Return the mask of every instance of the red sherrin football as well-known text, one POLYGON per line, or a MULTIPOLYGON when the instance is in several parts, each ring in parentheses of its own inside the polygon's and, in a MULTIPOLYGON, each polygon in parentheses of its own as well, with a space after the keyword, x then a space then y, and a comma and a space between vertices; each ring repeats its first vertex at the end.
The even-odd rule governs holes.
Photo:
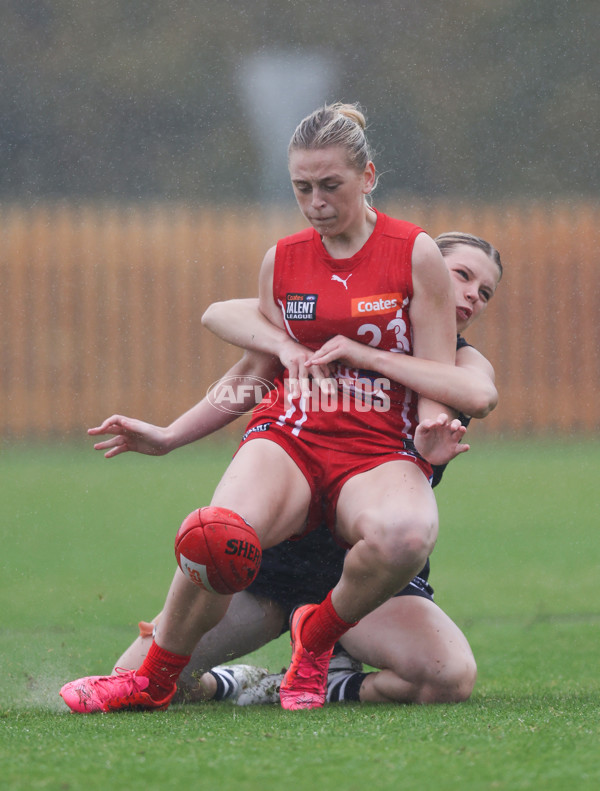
POLYGON ((175 553, 178 564, 184 574, 193 582, 208 591, 223 594, 231 594, 245 589, 254 579, 259 569, 262 555, 259 539, 253 528, 234 512, 223 508, 210 506, 195 510, 183 522, 175 538, 175 553))

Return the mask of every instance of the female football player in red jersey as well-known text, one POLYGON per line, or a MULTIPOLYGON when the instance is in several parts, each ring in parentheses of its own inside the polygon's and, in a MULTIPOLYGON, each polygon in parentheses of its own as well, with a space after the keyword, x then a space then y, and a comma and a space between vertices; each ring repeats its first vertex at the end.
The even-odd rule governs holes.
MULTIPOLYGON (((254 527, 265 549, 311 528, 311 507, 328 501, 327 521, 334 527, 337 540, 349 547, 341 577, 322 603, 298 607, 291 616, 292 662, 281 686, 281 705, 289 709, 318 707, 324 703, 329 661, 335 642, 370 612, 406 586, 427 560, 437 536, 437 512, 429 481, 431 464, 460 452, 458 421, 449 422, 440 404, 381 377, 336 363, 333 372, 339 397, 333 410, 308 401, 305 394, 287 390, 284 375, 274 377, 278 397, 251 419, 245 438, 214 494, 211 505, 234 510, 254 527)), ((376 181, 364 134, 364 117, 352 106, 331 106, 315 112, 300 124, 289 147, 289 169, 298 203, 312 229, 281 241, 265 255, 260 278, 260 309, 272 323, 286 330, 293 342, 307 346, 305 362, 337 334, 368 343, 385 351, 406 352, 452 366, 455 356, 455 311, 448 274, 436 244, 416 226, 391 219, 371 208, 365 200, 376 181)), ((70 708, 78 711, 167 708, 174 694, 176 681, 198 640, 223 618, 230 598, 209 593, 194 585, 177 570, 151 648, 138 672, 76 680, 60 691, 70 708)), ((289 344, 284 348, 268 348, 287 366, 289 344)), ((261 338, 245 344, 260 350, 261 338)))
MULTIPOLYGON (((342 650, 332 660, 328 684, 327 701, 360 700, 367 702, 456 702, 469 698, 476 678, 476 664, 467 640, 450 618, 433 601, 428 564, 401 592, 370 613, 340 639, 341 646, 353 657, 382 671, 364 674, 342 650)), ((497 397, 491 364, 457 335, 456 370, 442 374, 439 366, 406 355, 389 355, 339 336, 326 344, 316 359, 322 364, 338 360, 354 366, 374 368, 463 412, 462 423, 469 424, 467 416, 484 418, 495 405, 497 397)), ((326 548, 326 537, 321 529, 300 542, 287 542, 266 552, 258 580, 240 595, 249 605, 262 603, 261 618, 255 619, 257 632, 284 623, 292 606, 308 600, 319 600, 317 588, 331 581, 328 571, 339 573, 342 560, 334 547, 326 548), (319 578, 302 579, 311 563, 319 578)), ((490 244, 477 237, 457 232, 444 234, 436 239, 450 272, 455 291, 457 330, 461 334, 482 314, 495 291, 503 272, 499 254, 490 244)), ((193 699, 226 695, 242 704, 273 702, 282 679, 246 665, 215 669, 197 681, 206 650, 214 652, 215 639, 202 646, 202 640, 183 679, 182 692, 193 699)), ((227 316, 244 308, 236 300, 211 312, 210 324, 228 326, 227 316)), ((138 667, 146 638, 139 638, 130 657, 126 654, 119 662, 133 661, 138 667)), ((222 663, 232 647, 231 643, 226 647, 221 643, 217 662, 222 663)), ((434 487, 441 480, 444 466, 434 468, 434 487)), ((226 620, 240 616, 235 603, 226 620)), ((219 634, 225 636, 227 624, 219 624, 219 634)), ((251 321, 249 309, 245 318, 251 321)))
MULTIPOLYGON (((330 666, 327 700, 362 700, 366 702, 456 702, 470 697, 477 669, 468 642, 458 627, 433 601, 427 565, 401 593, 371 613, 340 639, 342 645, 355 653, 355 661, 338 648, 330 666), (360 660, 384 670, 380 673, 361 674, 360 660)), ((332 539, 326 527, 322 526, 301 541, 287 541, 265 552, 258 578, 247 590, 235 595, 225 618, 198 643, 179 681, 179 700, 192 701, 220 698, 246 703, 272 703, 277 699, 281 676, 246 665, 209 669, 250 653, 280 635, 287 625, 292 607, 307 601, 321 601, 340 576, 345 552, 332 539)), ((215 408, 209 396, 165 428, 122 416, 112 416, 90 431, 91 436, 114 435, 94 445, 109 458, 130 451, 160 456, 212 433, 232 420, 235 412, 215 408)), ((490 244, 467 233, 445 233, 436 239, 450 272, 455 292, 457 330, 461 334, 485 311, 503 272, 499 254, 490 244)), ((420 359, 402 355, 393 361, 402 365, 411 388, 436 396, 443 385, 448 405, 476 418, 484 418, 496 402, 493 370, 488 361, 474 349, 458 336, 456 366, 462 380, 454 382, 447 367, 435 363, 424 366, 420 359), (436 375, 426 368, 438 368, 436 375)), ((222 379, 233 385, 238 376, 243 385, 249 376, 267 378, 273 374, 269 357, 248 353, 222 379)), ((141 634, 116 662, 117 668, 139 669, 152 641, 152 623, 140 623, 141 634)), ((234 300, 208 312, 219 325, 229 309, 252 311, 253 301, 234 300)), ((255 405, 248 390, 238 404, 240 414, 255 405)), ((435 469, 434 484, 441 478, 442 469, 435 469)))
MULTIPOLYGON (((469 698, 476 678, 476 664, 467 640, 453 621, 434 603, 428 564, 400 593, 373 611, 341 638, 329 668, 327 700, 414 703, 458 702, 469 698), (361 662, 380 668, 381 672, 362 673, 361 662)), ((224 619, 199 642, 179 680, 178 701, 228 700, 242 705, 277 702, 282 675, 244 664, 214 668, 259 648, 285 631, 293 607, 306 601, 321 601, 342 573, 344 553, 323 525, 300 541, 287 541, 265 551, 258 579, 246 590, 235 595, 224 619)), ((458 335, 455 379, 447 368, 404 355, 393 356, 394 374, 401 378, 403 372, 412 389, 423 390, 431 397, 439 397, 442 386, 447 404, 473 417, 484 418, 497 402, 493 370, 489 362, 458 335)), ((443 234, 436 239, 450 272, 455 291, 457 328, 461 334, 485 311, 503 272, 499 254, 490 244, 474 236, 457 232, 443 234)), ((115 416, 90 433, 94 435, 115 434, 94 446, 110 457, 129 450, 159 455, 199 438, 231 419, 231 413, 215 410, 206 398, 181 419, 166 429, 115 416)), ((140 635, 115 664, 119 668, 138 669, 152 641, 153 623, 141 623, 140 635)), ((269 359, 247 356, 224 378, 231 384, 234 374, 270 376, 269 359)), ((249 320, 256 302, 235 300, 209 311, 209 323, 227 324, 228 311, 247 311, 249 320)), ((354 350, 361 355, 379 355, 378 350, 361 346, 354 350)), ((434 486, 440 481, 444 467, 434 469, 434 486)), ((357 364, 357 359, 341 357, 350 364, 357 364)), ((371 366, 376 360, 369 358, 363 361, 371 366)), ((346 344, 346 339, 336 339, 335 344, 346 344)), ((239 404, 241 410, 252 404, 239 404)))

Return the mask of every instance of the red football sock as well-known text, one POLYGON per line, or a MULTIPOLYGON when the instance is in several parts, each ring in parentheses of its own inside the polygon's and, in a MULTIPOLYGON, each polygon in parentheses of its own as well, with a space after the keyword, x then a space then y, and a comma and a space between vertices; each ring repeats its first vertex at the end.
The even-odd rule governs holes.
POLYGON ((153 641, 146 657, 135 674, 149 678, 150 683, 146 691, 154 700, 161 700, 171 691, 184 667, 188 664, 190 657, 176 654, 161 648, 153 641))
POLYGON ((306 620, 302 626, 301 641, 303 646, 306 650, 318 655, 324 653, 331 648, 339 638, 358 622, 349 623, 340 618, 335 610, 331 600, 331 590, 326 598, 306 620))

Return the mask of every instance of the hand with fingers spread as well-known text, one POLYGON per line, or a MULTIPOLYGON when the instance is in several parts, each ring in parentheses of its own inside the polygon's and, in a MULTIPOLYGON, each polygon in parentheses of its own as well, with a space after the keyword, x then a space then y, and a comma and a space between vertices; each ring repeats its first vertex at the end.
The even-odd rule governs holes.
POLYGON ((433 465, 444 465, 460 454, 469 450, 470 446, 466 444, 460 444, 466 430, 458 418, 451 420, 447 414, 441 412, 436 420, 426 419, 420 422, 415 430, 414 443, 419 453, 433 465))
POLYGON ((317 382, 324 392, 332 392, 336 386, 331 376, 330 368, 327 363, 315 364, 308 362, 313 355, 312 350, 290 339, 286 339, 281 345, 279 351, 279 359, 288 372, 288 389, 292 398, 296 398, 303 394, 307 398, 311 392, 311 379, 317 382))
POLYGON ((148 455, 161 456, 169 452, 167 441, 166 429, 140 420, 118 415, 114 415, 104 420, 100 426, 88 429, 88 434, 92 436, 113 435, 112 437, 95 444, 93 449, 105 451, 105 458, 111 458, 127 451, 132 451, 148 455))

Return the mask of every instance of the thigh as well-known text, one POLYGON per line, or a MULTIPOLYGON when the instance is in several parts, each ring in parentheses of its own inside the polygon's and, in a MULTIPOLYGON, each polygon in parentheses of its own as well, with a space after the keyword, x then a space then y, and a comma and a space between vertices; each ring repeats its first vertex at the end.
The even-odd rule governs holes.
POLYGON ((365 536, 365 530, 374 525, 392 528, 408 525, 423 524, 431 526, 433 530, 437 530, 437 508, 435 498, 428 480, 415 463, 405 460, 387 462, 365 472, 357 474, 345 482, 340 492, 336 513, 336 533, 352 546, 365 536))
POLYGON ((264 548, 274 545, 294 534, 302 532, 311 499, 311 490, 307 479, 286 451, 271 440, 256 438, 241 446, 224 474, 213 495, 211 505, 228 508, 240 514, 257 532, 264 548))
POLYGON ((466 638, 460 629, 440 607, 427 598, 407 595, 390 599, 364 618, 341 638, 342 645, 352 656, 375 668, 392 670, 406 680, 417 681, 434 671, 458 661, 473 662, 472 651, 466 638))

